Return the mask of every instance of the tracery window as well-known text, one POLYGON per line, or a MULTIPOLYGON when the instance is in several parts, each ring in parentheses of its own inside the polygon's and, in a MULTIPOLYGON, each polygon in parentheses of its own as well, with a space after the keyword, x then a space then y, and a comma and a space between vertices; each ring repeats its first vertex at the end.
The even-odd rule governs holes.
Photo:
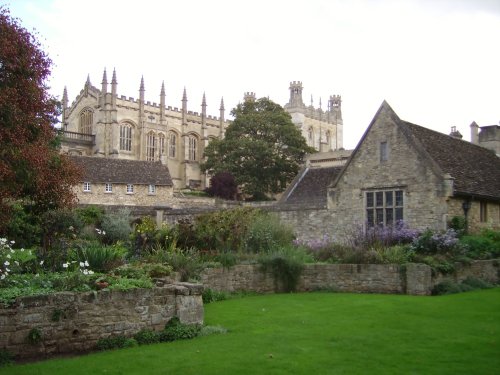
POLYGON ((128 123, 125 123, 120 125, 120 150, 129 151, 133 150, 132 149, 132 125, 128 123))
POLYGON ((198 140, 196 136, 194 135, 190 135, 189 138, 188 152, 188 156, 189 160, 194 161, 198 160, 197 159, 197 154, 198 140))
POLYGON ((155 133, 151 132, 147 134, 146 155, 146 160, 149 161, 153 161, 155 160, 156 150, 157 145, 156 144, 156 140, 155 133))
POLYGON ((88 134, 92 134, 93 116, 93 112, 90 108, 86 108, 81 111, 80 115, 79 132, 81 133, 88 134))
POLYGON ((162 133, 160 133, 158 137, 159 143, 159 157, 163 156, 165 153, 166 142, 165 141, 165 135, 162 133))
POLYGON ((177 154, 177 137, 176 133, 172 132, 169 132, 168 145, 169 149, 168 150, 168 156, 172 158, 175 158, 177 154))

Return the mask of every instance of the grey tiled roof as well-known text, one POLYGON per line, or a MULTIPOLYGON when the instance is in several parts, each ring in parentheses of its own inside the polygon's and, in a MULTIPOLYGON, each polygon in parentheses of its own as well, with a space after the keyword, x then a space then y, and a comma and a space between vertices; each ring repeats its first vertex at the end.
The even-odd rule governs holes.
POLYGON ((329 185, 331 184, 343 168, 339 166, 332 167, 308 168, 302 171, 292 184, 292 185, 285 193, 280 203, 289 204, 306 204, 312 206, 317 206, 326 207, 327 203, 327 190, 329 185))
POLYGON ((444 173, 449 173, 454 180, 454 193, 458 195, 470 195, 487 198, 500 199, 500 158, 495 155, 495 153, 483 147, 413 124, 401 120, 402 125, 409 129, 411 136, 415 138, 418 142, 444 173))
POLYGON ((95 183, 112 183, 135 184, 148 184, 172 186, 172 180, 167 166, 157 162, 142 161, 119 159, 99 157, 75 156, 70 156, 71 159, 83 169, 84 181, 95 183))

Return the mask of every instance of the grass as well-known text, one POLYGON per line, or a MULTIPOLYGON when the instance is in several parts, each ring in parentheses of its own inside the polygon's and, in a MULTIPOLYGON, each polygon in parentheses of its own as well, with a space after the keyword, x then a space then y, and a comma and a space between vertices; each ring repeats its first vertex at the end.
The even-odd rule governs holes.
POLYGON ((436 297, 425 297, 394 295, 369 295, 334 293, 286 294, 258 296, 223 301, 206 305, 206 324, 222 326, 230 330, 227 334, 201 337, 191 340, 145 346, 64 359, 60 359, 2 368, 0 374, 152 374, 385 374, 497 374, 500 367, 500 288, 436 297))

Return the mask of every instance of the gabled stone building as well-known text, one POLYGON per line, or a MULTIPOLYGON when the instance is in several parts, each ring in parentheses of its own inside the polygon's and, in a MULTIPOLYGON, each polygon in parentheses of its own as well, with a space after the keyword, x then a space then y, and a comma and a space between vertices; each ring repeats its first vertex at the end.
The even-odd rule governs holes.
POLYGON ((218 117, 207 115, 207 102, 204 94, 201 103, 201 113, 188 111, 186 90, 184 89, 181 108, 166 106, 166 96, 164 84, 162 84, 159 97, 159 104, 145 101, 145 80, 141 79, 139 90, 139 99, 129 98, 117 95, 117 78, 114 70, 111 82, 111 90, 109 91, 106 69, 103 74, 101 89, 94 87, 88 78, 83 89, 72 104, 68 105, 68 96, 65 88, 62 103, 62 128, 63 132, 62 151, 74 155, 83 155, 108 159, 121 159, 147 161, 160 161, 168 166, 174 186, 178 188, 205 188, 207 177, 200 171, 200 162, 203 156, 204 149, 212 138, 223 138, 225 129, 230 123, 224 119, 225 112, 224 103, 221 99, 218 117))
POLYGON ((483 147, 401 120, 385 101, 380 108, 343 169, 329 188, 328 197, 328 210, 331 216, 331 230, 338 234, 355 226, 389 225, 398 220, 404 220, 412 229, 445 229, 452 216, 467 216, 470 228, 474 230, 483 227, 500 228, 500 158, 493 152, 483 147))
POLYGON ((83 173, 82 181, 75 188, 79 204, 126 206, 150 206, 171 205, 173 198, 173 184, 167 167, 158 161, 154 162, 120 159, 80 156, 71 156, 72 161, 82 169, 83 173))

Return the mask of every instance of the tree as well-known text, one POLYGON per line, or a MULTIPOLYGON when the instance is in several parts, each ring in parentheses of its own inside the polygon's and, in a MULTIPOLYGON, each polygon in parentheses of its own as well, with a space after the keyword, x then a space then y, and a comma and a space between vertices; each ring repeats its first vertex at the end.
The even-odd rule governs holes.
POLYGON ((53 126, 57 121, 59 113, 58 103, 48 92, 46 80, 50 74, 51 61, 43 51, 37 39, 20 25, 18 20, 11 17, 8 9, 0 6, 0 231, 8 221, 9 207, 13 201, 21 199, 33 207, 34 211, 38 213, 67 206, 74 202, 73 186, 79 181, 80 171, 67 157, 59 153, 57 133, 53 126))
POLYGON ((228 172, 217 172, 210 180, 210 186, 205 191, 211 196, 213 196, 228 200, 235 200, 237 195, 237 184, 232 174, 228 172))
POLYGON ((266 194, 282 192, 295 176, 306 153, 315 152, 306 143, 299 130, 292 122, 290 116, 281 106, 266 98, 262 98, 255 101, 245 101, 230 112, 234 117, 234 121, 228 126, 224 139, 211 141, 205 150, 206 162, 202 164, 202 170, 207 171, 212 174, 226 171, 233 175, 245 194, 255 197, 261 197, 266 194))

